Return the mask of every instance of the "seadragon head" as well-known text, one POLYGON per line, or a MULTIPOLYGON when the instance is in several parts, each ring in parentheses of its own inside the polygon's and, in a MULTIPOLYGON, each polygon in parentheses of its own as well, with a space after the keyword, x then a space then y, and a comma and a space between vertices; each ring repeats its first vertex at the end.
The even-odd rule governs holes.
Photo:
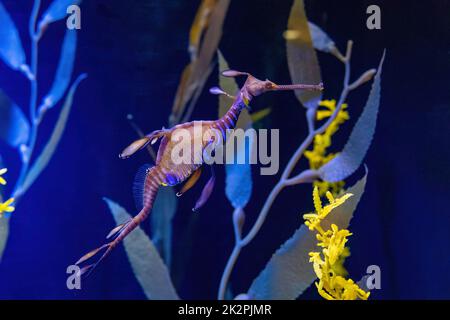
POLYGON ((252 98, 260 95, 267 92, 274 91, 296 90, 300 90, 323 91, 323 85, 324 84, 320 83, 316 85, 306 84, 299 84, 279 85, 267 79, 265 80, 261 80, 246 72, 242 72, 234 70, 227 70, 222 72, 222 75, 226 77, 231 77, 246 76, 247 78, 241 90, 241 91, 249 101, 252 98))

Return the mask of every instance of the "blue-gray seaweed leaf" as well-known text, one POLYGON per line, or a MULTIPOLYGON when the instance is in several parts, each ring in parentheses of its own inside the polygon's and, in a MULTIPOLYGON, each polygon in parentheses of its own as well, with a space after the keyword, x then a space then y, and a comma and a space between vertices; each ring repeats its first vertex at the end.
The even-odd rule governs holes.
POLYGON ((7 241, 9 234, 9 219, 8 217, 4 217, 0 219, 0 262, 1 262, 5 247, 6 247, 7 241))
MULTIPOLYGON (((253 282, 248 292, 249 296, 253 299, 276 300, 292 300, 297 298, 301 294, 313 283, 316 278, 312 265, 309 261, 309 252, 317 251, 317 241, 315 233, 310 231, 303 223, 292 237, 283 244, 273 255, 263 271, 257 277, 253 282)), ((341 228, 347 228, 360 199, 364 192, 367 174, 353 186, 345 191, 354 195, 346 201, 346 202, 332 211, 325 220, 322 221, 324 228, 328 229, 333 222, 341 228)))
POLYGON ((29 122, 24 114, 20 108, 14 103, 10 99, 1 89, 0 92, 0 138, 6 141, 10 146, 17 147, 23 144, 27 143, 29 136, 30 130, 30 126, 29 122))
MULTIPOLYGON (((237 147, 237 156, 239 159, 239 163, 227 164, 225 165, 226 175, 226 195, 230 202, 234 208, 244 208, 250 198, 252 191, 252 185, 251 166, 249 162, 245 162, 245 154, 251 155, 251 151, 250 147, 254 144, 254 136, 250 135, 249 144, 246 144, 245 141, 239 140, 239 143, 237 147)), ((221 76, 222 71, 230 69, 226 60, 220 51, 218 51, 219 69, 219 82, 221 89, 233 96, 239 89, 235 79, 231 77, 225 77, 221 76)), ((247 110, 243 110, 240 115, 236 127, 237 128, 245 130, 252 127, 252 120, 247 110)), ((230 98, 224 95, 219 95, 219 117, 223 116, 228 109, 231 102, 230 98)))
POLYGON ((323 180, 331 182, 343 181, 359 168, 370 146, 375 132, 377 117, 380 102, 381 90, 381 77, 382 69, 385 53, 383 53, 369 96, 363 111, 355 125, 345 146, 342 152, 319 169, 320 176, 323 180))
POLYGON ((247 205, 252 193, 252 179, 250 159, 253 146, 255 142, 254 135, 250 134, 247 143, 245 139, 239 140, 237 148, 237 157, 234 164, 225 164, 226 176, 226 186, 225 191, 228 199, 234 208, 243 208, 247 205), (245 159, 247 153, 247 160, 245 159))
POLYGON ((151 221, 152 239, 155 245, 163 257, 166 264, 170 270, 171 262, 172 238, 172 221, 177 209, 178 200, 172 187, 161 187, 158 192, 153 207, 151 215, 151 221))
MULTIPOLYGON (((2 217, 4 218, 0 218, 0 262, 1 262, 4 250, 6 246, 9 233, 9 218, 7 217, 2 217)), ((1 194, 0 195, 0 202, 4 201, 3 200, 3 198, 1 194)))
POLYGON ((64 18, 67 14, 67 8, 72 5, 79 5, 81 2, 81 0, 54 0, 47 9, 42 16, 39 22, 39 27, 41 30, 47 25, 54 22, 64 18))
POLYGON ((320 27, 315 24, 311 22, 308 22, 308 26, 310 31, 312 42, 315 49, 318 50, 325 52, 331 52, 335 46, 334 42, 320 27))
POLYGON ((47 165, 54 153, 60 141, 66 125, 72 106, 74 95, 80 82, 88 76, 85 74, 81 74, 74 82, 69 90, 64 103, 58 119, 51 136, 41 153, 38 157, 27 175, 21 191, 22 194, 33 184, 36 179, 44 169, 47 165))
POLYGON ((0 58, 10 67, 15 70, 21 70, 26 72, 30 72, 28 68, 25 64, 25 55, 18 31, 14 23, 6 9, 0 1, 0 26, 1 24, 0 33, 0 58))
MULTIPOLYGON (((123 243, 129 260, 134 273, 145 294, 148 299, 157 300, 178 300, 179 298, 170 278, 169 272, 153 243, 141 228, 138 227, 124 239, 123 243)), ((123 223, 124 221, 128 221, 131 217, 127 211, 116 203, 108 198, 104 198, 117 224, 123 223)))
POLYGON ((54 80, 51 88, 48 94, 43 98, 43 103, 39 109, 47 109, 51 108, 58 103, 63 96, 70 82, 75 59, 77 39, 77 31, 67 29, 62 45, 59 63, 56 72, 54 80))

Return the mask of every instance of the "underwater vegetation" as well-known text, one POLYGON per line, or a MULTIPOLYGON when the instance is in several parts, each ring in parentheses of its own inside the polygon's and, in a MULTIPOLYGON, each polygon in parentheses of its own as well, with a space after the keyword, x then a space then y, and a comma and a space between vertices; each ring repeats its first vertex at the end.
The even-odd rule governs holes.
MULTIPOLYGON (((6 213, 10 213, 14 211, 16 207, 12 206, 12 204, 14 202, 14 198, 9 198, 9 199, 0 204, 0 218, 2 218, 5 212, 6 213)), ((7 181, 1 176, 7 172, 7 168, 3 168, 1 169, 0 170, 0 184, 2 185, 6 185, 7 183, 7 181)), ((0 199, 0 203, 2 201, 1 197, 0 199)))
MULTIPOLYGON (((14 217, 10 215, 18 205, 21 199, 46 167, 54 154, 61 139, 71 110, 75 93, 80 82, 86 78, 86 74, 81 74, 72 82, 72 72, 76 54, 77 31, 66 28, 65 37, 61 40, 60 51, 60 56, 54 76, 53 82, 50 88, 41 88, 39 77, 40 70, 38 61, 39 59, 40 41, 51 24, 65 18, 68 5, 81 2, 79 1, 54 0, 40 16, 41 0, 35 0, 29 20, 28 33, 30 44, 29 61, 22 45, 22 37, 2 2, 0 2, 0 58, 12 71, 21 73, 28 79, 30 84, 28 115, 27 117, 24 106, 20 106, 15 103, 13 97, 9 97, 6 92, 0 91, 0 137, 10 148, 7 152, 17 152, 20 163, 20 170, 15 180, 9 179, 10 188, 0 190, 0 198, 9 199, 0 205, 0 259, 7 243, 9 231, 9 220, 14 217), (43 146, 37 145, 37 141, 40 125, 45 119, 45 115, 49 112, 59 112, 59 115, 51 133, 43 146)), ((0 154, 0 168, 9 164, 4 163, 0 154)), ((0 182, 4 186, 7 182, 1 177, 0 182)), ((0 169, 2 175, 6 173, 7 169, 0 169)))
MULTIPOLYGON (((360 168, 374 135, 380 102, 381 76, 384 54, 377 68, 362 72, 352 82, 351 65, 353 42, 349 39, 344 55, 328 34, 307 20, 302 0, 294 1, 284 35, 286 41, 288 64, 293 85, 278 85, 274 82, 258 80, 248 73, 233 70, 219 49, 222 27, 230 1, 224 0, 203 0, 191 26, 189 52, 191 61, 183 70, 168 121, 169 127, 144 134, 134 121, 133 114, 127 117, 139 137, 121 153, 120 158, 127 158, 142 149, 147 149, 156 166, 144 166, 137 174, 135 195, 140 203, 139 214, 134 216, 116 202, 108 198, 104 198, 117 224, 109 234, 110 242, 84 255, 76 264, 83 264, 100 253, 98 261, 81 268, 82 273, 91 271, 122 240, 136 279, 149 299, 180 299, 170 275, 171 257, 172 220, 177 210, 178 197, 188 191, 198 180, 201 173, 199 165, 181 170, 167 159, 166 149, 171 149, 170 137, 176 129, 190 129, 193 123, 189 121, 206 81, 214 69, 214 57, 218 60, 219 86, 210 89, 210 93, 218 95, 218 116, 227 124, 222 129, 234 127, 247 130, 253 127, 257 121, 268 114, 267 110, 251 113, 249 105, 253 98, 267 91, 294 89, 297 99, 304 108, 308 127, 308 134, 295 150, 248 232, 243 234, 246 217, 245 209, 254 189, 250 164, 226 164, 225 195, 234 209, 232 215, 234 247, 224 268, 217 294, 217 299, 297 299, 315 280, 319 294, 326 299, 366 299, 370 296, 363 284, 348 278, 343 264, 350 251, 346 241, 351 234, 347 228, 363 193, 368 173, 353 186, 344 190, 345 180, 360 168), (304 215, 305 225, 299 214, 298 230, 276 251, 245 293, 230 293, 229 280, 239 257, 260 231, 278 195, 286 188, 300 184, 312 184, 315 213, 304 215), (332 136, 349 118, 351 112, 348 101, 349 93, 371 81, 372 88, 362 112, 341 152, 329 153, 327 149, 332 145, 332 136), (342 92, 337 100, 322 97, 328 92, 319 85, 322 81, 316 50, 333 55, 344 68, 342 92), (149 214, 151 218, 152 237, 148 236, 139 225, 149 214), (309 167, 296 174, 300 160, 303 156, 308 159, 309 167), (238 87, 236 77, 246 77, 245 85, 238 87), (173 186, 186 180, 186 184, 177 193, 173 186), (323 206, 319 196, 327 196, 329 204, 323 206), (159 141, 159 149, 156 153, 152 146, 159 141)), ((214 174, 206 184, 194 209, 198 210, 209 196, 216 181, 214 174)), ((246 154, 252 146, 252 141, 238 146, 238 154, 246 154)), ((204 121, 200 124, 208 130, 219 126, 220 121, 204 121)), ((202 141, 202 145, 205 149, 211 141, 202 141)))
MULTIPOLYGON (((337 43, 317 25, 309 21, 302 0, 294 0, 283 36, 286 47, 290 81, 278 84, 277 79, 259 80, 240 66, 236 72, 237 61, 219 46, 231 0, 202 0, 190 28, 187 55, 189 61, 181 73, 167 121, 148 131, 139 127, 134 114, 128 114, 127 121, 137 135, 128 138, 132 143, 121 152, 120 158, 126 159, 140 151, 147 152, 151 163, 143 165, 137 172, 133 189, 137 211, 118 201, 116 195, 100 192, 93 197, 103 200, 115 223, 104 245, 82 256, 76 263, 88 275, 99 262, 122 242, 136 281, 148 299, 183 299, 176 277, 180 267, 186 259, 174 257, 180 253, 173 247, 174 232, 173 221, 179 210, 180 201, 189 202, 184 196, 201 181, 202 172, 210 175, 196 201, 190 204, 194 212, 186 212, 190 219, 183 237, 189 240, 194 232, 193 224, 199 215, 218 208, 204 205, 213 192, 228 200, 231 207, 228 218, 232 221, 227 240, 233 241, 233 246, 220 263, 221 277, 212 280, 205 274, 205 282, 213 283, 217 299, 297 299, 311 286, 316 295, 331 300, 365 300, 373 297, 361 274, 347 272, 344 262, 357 256, 350 257, 353 231, 350 224, 372 172, 363 163, 374 136, 380 104, 382 70, 385 54, 381 54, 379 65, 354 71, 352 67, 353 41, 337 43), (293 106, 304 111, 307 127, 306 136, 293 135, 291 140, 298 144, 267 195, 261 191, 251 164, 247 162, 206 167, 204 163, 181 167, 173 163, 168 155, 173 146, 170 139, 178 129, 192 130, 199 122, 213 137, 215 132, 233 128, 249 131, 263 127, 262 120, 278 111, 269 107, 253 112, 251 107, 254 97, 264 101, 266 92, 292 90, 288 95, 296 94, 293 106), (270 216, 278 214, 273 205, 288 188, 306 184, 305 194, 312 192, 312 199, 306 203, 291 201, 298 215, 295 233, 288 237, 251 279, 249 287, 235 292, 232 276, 243 273, 238 262, 252 247, 257 236, 264 233, 263 227, 270 216), (343 69, 343 74, 333 74, 331 79, 343 85, 339 96, 329 90, 328 77, 321 76, 329 71, 320 69, 318 50, 343 69), (210 78, 216 83, 208 90, 217 99, 213 105, 201 106, 198 102, 210 78), (213 107, 217 120, 194 121, 195 110, 213 107), (353 92, 364 86, 368 90, 372 86, 364 106, 350 99, 353 92), (263 196, 262 208, 249 207, 256 195, 263 196), (343 133, 345 144, 335 138, 336 132, 343 133), (225 181, 215 174, 224 168, 225 181), (150 232, 140 223, 149 219, 150 232), (355 177, 362 167, 366 169, 363 177, 355 177), (351 129, 349 118, 356 121, 351 129), (347 137, 346 128, 352 131, 347 137)), ((49 28, 57 28, 66 16, 66 5, 81 1, 54 0, 44 7, 39 0, 34 0, 27 38, 22 34, 0 0, 0 57, 3 63, 28 81, 31 87, 22 89, 30 105, 16 103, 19 98, 0 90, 0 138, 6 147, 0 153, 0 258, 7 243, 10 220, 21 214, 20 201, 50 162, 61 140, 72 108, 74 96, 85 74, 72 77, 77 44, 77 31, 67 29, 58 44, 60 53, 51 85, 47 87, 40 75, 48 70, 39 64, 39 52, 44 49, 41 40, 49 28), (41 125, 49 120, 51 112, 57 118, 47 137, 41 125), (9 162, 12 154, 17 154, 17 163, 9 162), (29 46, 22 43, 29 38, 29 46), (8 152, 7 162, 2 158, 8 152)), ((256 139, 251 135, 238 146, 238 158, 246 158, 256 144, 256 139)), ((98 267, 90 277, 98 277, 111 266, 106 264, 98 267)), ((215 145, 216 139, 201 141, 203 150, 215 145)), ((82 142, 98 146, 100 138, 82 142)), ((75 260, 81 252, 69 250, 75 260)), ((87 279, 82 290, 89 291, 87 279)), ((118 144, 108 137, 108 144, 118 144)), ((97 153, 110 161, 111 153, 105 156, 97 153)), ((191 244, 190 250, 201 250, 191 244)), ((80 173, 83 168, 70 168, 80 173)), ((83 241, 94 242, 84 236, 83 241)))

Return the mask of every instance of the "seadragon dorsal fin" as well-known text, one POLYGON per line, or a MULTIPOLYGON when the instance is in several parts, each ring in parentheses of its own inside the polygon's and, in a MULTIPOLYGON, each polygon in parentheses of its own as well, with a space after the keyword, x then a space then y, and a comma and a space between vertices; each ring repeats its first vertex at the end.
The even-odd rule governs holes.
POLYGON ((143 199, 145 182, 149 169, 153 167, 153 166, 149 164, 145 164, 140 167, 136 173, 133 185, 133 194, 137 210, 140 211, 143 207, 143 199))
POLYGON ((157 155, 156 164, 156 165, 160 163, 161 159, 165 152, 165 150, 169 141, 170 138, 166 135, 161 139, 160 144, 157 155))

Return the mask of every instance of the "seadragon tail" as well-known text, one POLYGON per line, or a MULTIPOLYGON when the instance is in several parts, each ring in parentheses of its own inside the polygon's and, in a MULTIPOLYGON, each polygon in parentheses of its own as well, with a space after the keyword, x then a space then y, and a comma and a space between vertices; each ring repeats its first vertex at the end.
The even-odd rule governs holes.
POLYGON ((75 264, 79 266, 90 259, 103 253, 98 260, 94 263, 86 265, 80 269, 80 275, 86 274, 86 276, 90 274, 102 260, 106 258, 116 246, 145 220, 149 215, 152 209, 154 201, 160 185, 160 180, 159 175, 151 174, 155 171, 155 167, 147 169, 145 181, 143 188, 143 206, 138 214, 124 223, 115 227, 115 228, 111 230, 106 239, 113 239, 113 240, 91 251, 80 258, 75 264))

